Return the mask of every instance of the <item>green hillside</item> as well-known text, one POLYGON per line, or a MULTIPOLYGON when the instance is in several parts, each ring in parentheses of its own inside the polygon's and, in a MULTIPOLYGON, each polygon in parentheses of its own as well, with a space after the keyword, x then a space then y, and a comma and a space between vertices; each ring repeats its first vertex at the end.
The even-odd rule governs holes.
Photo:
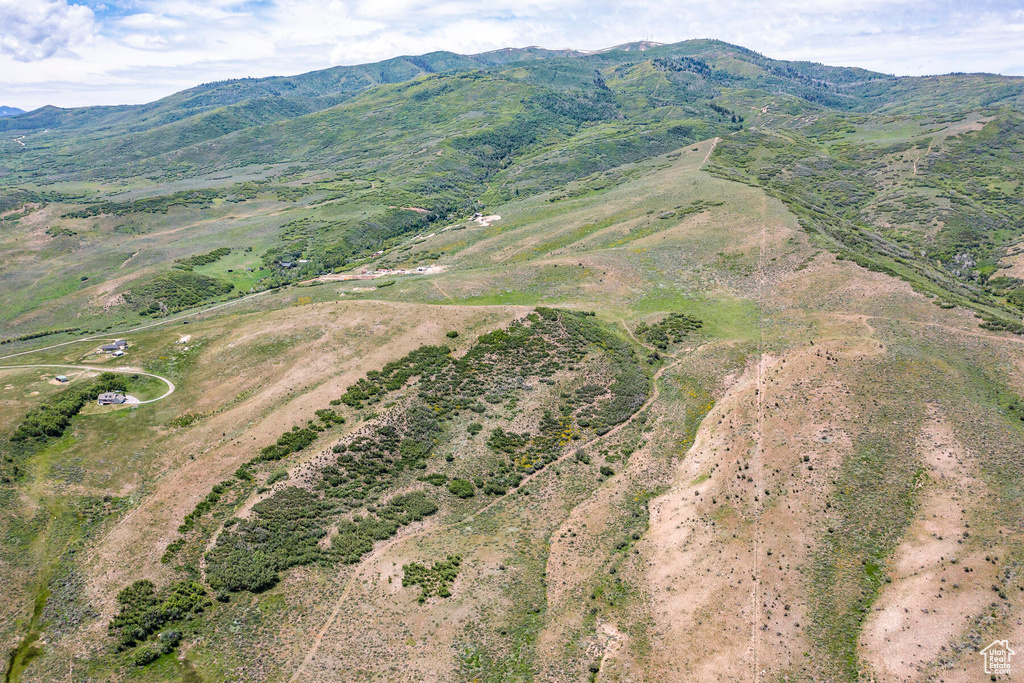
POLYGON ((597 52, 524 48, 469 55, 441 52, 289 76, 205 84, 146 105, 39 110, 0 121, 0 595, 6 681, 715 681, 974 681, 983 644, 1021 634, 1024 500, 1024 79, 978 74, 909 78, 805 62, 784 62, 715 40, 635 44, 597 52))
MULTIPOLYGON (((305 261, 304 268, 264 276, 260 288, 359 263, 412 231, 425 230, 511 198, 550 191, 714 136, 725 138, 714 158, 714 172, 767 188, 827 238, 823 245, 872 268, 896 274, 946 302, 975 307, 991 325, 1016 330, 1017 308, 1003 296, 1014 289, 986 287, 1021 218, 1016 193, 1016 120, 1024 95, 1021 80, 979 75, 910 79, 817 64, 781 62, 717 41, 692 41, 638 52, 625 49, 589 54, 528 49, 464 56, 442 52, 357 67, 340 67, 289 78, 253 79, 205 85, 145 106, 60 111, 40 110, 7 122, 2 160, 8 224, 15 225, 23 204, 47 215, 47 235, 56 241, 40 254, 57 259, 43 273, 15 267, 17 256, 1 276, 18 295, 3 317, 17 332, 30 331, 17 317, 45 299, 51 305, 88 287, 54 271, 54 263, 97 264, 89 278, 111 277, 103 264, 125 259, 149 242, 148 258, 181 257, 195 231, 195 247, 237 247, 218 217, 237 204, 248 221, 265 222, 270 206, 281 231, 262 225, 253 235, 262 252, 305 261), (985 159, 985 188, 966 172, 950 173, 964 153, 985 159), (169 228, 182 210, 185 229, 167 244, 153 245, 154 218, 169 228), (941 133, 951 122, 988 121, 986 129, 963 136, 941 133), (425 208, 423 217, 401 218, 400 206, 425 208), (899 171, 912 161, 913 178, 899 171)), ((607 187, 616 180, 599 178, 594 186, 607 187)))

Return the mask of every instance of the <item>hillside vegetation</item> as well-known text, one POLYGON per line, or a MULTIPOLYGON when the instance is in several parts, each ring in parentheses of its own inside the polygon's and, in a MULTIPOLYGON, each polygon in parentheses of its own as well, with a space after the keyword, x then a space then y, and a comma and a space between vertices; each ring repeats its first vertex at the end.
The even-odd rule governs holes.
POLYGON ((975 74, 912 78, 772 58, 716 40, 627 46, 595 53, 531 48, 465 56, 444 52, 286 77, 208 83, 147 105, 40 110, 0 119, 0 455, 0 637, 8 681, 718 681, 977 681, 981 648, 997 638, 1023 643, 1024 482, 1024 80, 975 74), (96 396, 112 389, 156 401, 99 407, 96 396), (100 348, 116 338, 129 341, 122 357, 100 348))

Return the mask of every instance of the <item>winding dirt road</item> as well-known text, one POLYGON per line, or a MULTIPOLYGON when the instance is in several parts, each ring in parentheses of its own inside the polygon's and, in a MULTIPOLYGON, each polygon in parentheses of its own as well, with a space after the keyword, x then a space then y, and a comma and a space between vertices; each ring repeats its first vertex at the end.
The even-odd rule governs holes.
POLYGON ((6 355, 0 356, 0 360, 36 353, 73 344, 91 341, 98 341, 123 336, 130 333, 168 324, 188 318, 192 318, 227 306, 234 305, 277 290, 265 290, 229 301, 217 304, 208 308, 196 310, 152 323, 135 327, 114 334, 93 335, 34 349, 6 355))
POLYGON ((97 372, 110 372, 124 374, 132 374, 153 377, 164 382, 168 387, 166 392, 162 395, 156 398, 137 402, 130 405, 140 405, 157 402, 171 395, 175 390, 175 385, 168 379, 164 377, 130 368, 104 368, 76 365, 44 364, 27 364, 25 365, 18 365, 0 366, 0 370, 11 369, 38 368, 55 368, 83 370, 97 372))

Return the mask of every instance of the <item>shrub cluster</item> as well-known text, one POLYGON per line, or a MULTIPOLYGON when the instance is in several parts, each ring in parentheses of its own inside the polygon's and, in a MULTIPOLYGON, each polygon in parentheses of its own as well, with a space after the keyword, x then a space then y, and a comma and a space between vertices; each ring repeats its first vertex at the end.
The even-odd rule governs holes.
POLYGON ((190 270, 195 267, 211 264, 230 254, 232 249, 226 247, 222 247, 203 254, 199 254, 184 258, 175 260, 175 267, 184 270, 190 270))
POLYGON ((36 332, 24 334, 19 336, 0 339, 0 345, 10 344, 18 341, 22 341, 34 339, 46 336, 74 332, 81 330, 79 327, 70 327, 68 328, 63 328, 36 332))
POLYGON ((334 462, 321 470, 321 478, 316 487, 328 497, 338 500, 349 509, 364 505, 367 501, 386 492, 394 483, 397 477, 405 470, 420 470, 426 468, 426 461, 441 433, 441 426, 432 409, 419 403, 414 403, 400 415, 392 415, 380 425, 363 430, 332 449, 337 455, 334 462))
MULTIPOLYGON (((594 351, 602 356, 601 370, 577 393, 565 394, 557 411, 545 411, 536 433, 492 430, 487 443, 503 457, 486 476, 451 478, 440 472, 418 477, 433 486, 445 486, 454 497, 471 499, 478 490, 498 496, 519 485, 524 477, 558 458, 579 434, 575 421, 584 413, 595 429, 605 429, 626 419, 644 401, 650 386, 644 367, 629 345, 592 320, 593 314, 540 309, 503 329, 481 336, 462 358, 453 358, 447 346, 424 346, 351 385, 336 403, 358 408, 379 403, 416 380, 416 392, 394 409, 386 411, 320 455, 322 465, 310 488, 284 487, 253 507, 251 519, 226 522, 214 547, 205 554, 207 580, 220 599, 227 599, 230 591, 262 591, 276 584, 281 571, 298 565, 358 562, 378 541, 392 537, 402 527, 435 513, 439 507, 422 490, 385 498, 400 482, 401 473, 426 469, 429 456, 444 433, 447 425, 464 411, 480 414, 487 412, 480 398, 493 402, 517 399, 534 377, 543 382, 561 370, 577 371, 577 364, 594 351), (324 542, 332 526, 336 531, 328 544, 324 542)), ((238 480, 252 480, 254 467, 262 461, 276 461, 311 445, 322 431, 344 419, 330 408, 315 411, 320 422, 293 428, 235 473, 238 480)), ((409 580, 429 582, 425 595, 446 595, 458 566, 441 563, 422 572, 414 567, 409 580)), ((224 490, 238 481, 232 480, 219 484, 186 520, 190 525, 217 504, 224 490)), ((284 472, 270 474, 267 483, 279 481, 284 472)), ((483 424, 473 421, 470 433, 481 432, 483 424)), ((170 555, 183 544, 178 541, 167 549, 170 555)))
POLYGON ((467 499, 475 496, 475 488, 473 483, 467 479, 457 478, 453 478, 448 484, 448 491, 459 498, 467 499))
POLYGON ((386 393, 400 389, 414 376, 419 376, 424 381, 429 381, 431 377, 450 363, 450 349, 446 346, 423 346, 411 352, 402 359, 388 363, 379 371, 372 371, 349 388, 341 397, 341 402, 358 410, 363 408, 365 404, 377 403, 386 393))
POLYGON ((183 522, 178 529, 179 533, 184 534, 189 532, 203 515, 212 509, 220 500, 223 494, 234 486, 236 480, 230 479, 216 484, 203 500, 201 500, 189 514, 184 518, 183 522))
POLYGON ((315 415, 326 425, 339 424, 345 424, 345 418, 339 415, 333 410, 329 408, 325 408, 323 409, 319 409, 315 411, 315 415))
POLYGON ((334 510, 334 505, 301 488, 289 486, 254 506, 252 519, 239 522, 234 529, 222 531, 214 548, 206 554, 208 581, 214 589, 261 591, 273 586, 278 580, 277 572, 293 566, 315 563, 325 559, 318 543, 327 534, 322 521, 334 510))
POLYGON ((437 511, 438 507, 421 490, 401 496, 396 496, 386 505, 377 511, 376 515, 358 516, 339 522, 338 533, 332 540, 331 548, 337 559, 346 564, 353 564, 359 561, 363 555, 371 551, 375 541, 388 539, 395 534, 399 528, 413 522, 421 520, 437 511))
MULTIPOLYGON (((201 613, 212 604, 203 585, 195 581, 188 580, 175 583, 158 594, 153 583, 148 580, 140 580, 120 591, 117 596, 119 611, 108 626, 108 632, 117 639, 117 649, 122 652, 156 633, 165 625, 182 620, 201 613)), ((176 646, 181 634, 174 641, 176 646)))
POLYGON ((259 459, 265 461, 275 461, 301 450, 313 443, 318 435, 317 431, 309 427, 301 428, 294 426, 291 431, 281 434, 276 443, 261 449, 259 459))
POLYGON ((421 605, 430 597, 435 595, 444 598, 451 596, 451 588, 458 574, 462 560, 460 555, 449 555, 445 561, 434 562, 431 567, 418 563, 411 563, 403 566, 403 587, 418 585, 422 588, 418 601, 421 605))
POLYGON ((64 218, 86 218, 105 214, 117 216, 124 216, 135 212, 156 213, 166 213, 173 206, 179 206, 198 205, 207 206, 215 199, 225 195, 225 189, 211 189, 182 190, 169 195, 147 198, 126 202, 105 202, 89 205, 81 209, 64 214, 64 218))
POLYGON ((660 321, 652 325, 642 322, 637 325, 635 333, 638 338, 662 350, 666 350, 670 344, 678 344, 692 331, 702 328, 702 321, 698 318, 681 313, 672 313, 660 321))
POLYGON ((189 271, 175 270, 152 279, 147 283, 134 286, 125 295, 126 301, 135 308, 147 313, 167 310, 172 312, 200 304, 208 300, 231 292, 235 287, 228 282, 189 271))

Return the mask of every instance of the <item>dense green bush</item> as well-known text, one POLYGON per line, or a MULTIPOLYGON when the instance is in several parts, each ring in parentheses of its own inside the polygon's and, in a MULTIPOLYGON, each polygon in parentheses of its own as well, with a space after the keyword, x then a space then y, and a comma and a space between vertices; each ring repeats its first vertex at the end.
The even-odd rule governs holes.
POLYGON ((215 262, 231 253, 231 248, 222 247, 203 254, 199 254, 184 258, 175 260, 176 267, 186 270, 191 270, 192 268, 210 264, 215 262))
POLYGON ((472 498, 475 494, 475 488, 473 483, 469 480, 458 478, 454 478, 449 482, 448 487, 449 492, 458 497, 464 499, 472 498))
POLYGON ((463 559, 458 555, 449 555, 445 561, 435 562, 431 567, 418 563, 411 563, 403 566, 403 587, 418 585, 422 588, 418 601, 422 604, 428 598, 435 595, 444 598, 451 596, 451 588, 458 574, 463 559))
POLYGON ((422 519, 435 513, 438 508, 435 502, 429 499, 423 491, 417 491, 392 498, 387 505, 380 509, 377 514, 383 519, 396 521, 400 525, 405 525, 422 519))
POLYGON ((117 640, 117 650, 125 650, 146 639, 167 625, 201 613, 212 604, 202 584, 189 580, 177 582, 158 594, 153 583, 148 580, 140 580, 120 591, 117 596, 119 611, 108 626, 108 630, 117 640))
POLYGON ((253 507, 253 518, 237 524, 234 529, 222 531, 214 548, 206 554, 208 581, 214 589, 261 591, 273 586, 278 578, 277 572, 292 566, 315 563, 324 559, 319 543, 326 533, 323 521, 334 509, 333 505, 304 489, 292 486, 283 489, 253 507))
POLYGON ((229 293, 234 289, 233 285, 224 281, 189 271, 175 270, 142 284, 135 285, 124 295, 127 302, 137 309, 148 311, 156 310, 151 307, 155 304, 161 304, 169 311, 176 311, 197 305, 214 298, 229 293))
POLYGON ((638 338, 663 350, 667 349, 670 344, 678 344, 692 331, 700 329, 702 325, 702 321, 695 317, 680 313, 672 313, 660 321, 652 325, 642 322, 637 325, 635 333, 638 338))
POLYGON ((168 654, 179 644, 182 638, 181 630, 169 629, 159 634, 160 649, 163 654, 168 654))
POLYGON ((283 433, 274 444, 263 448, 260 453, 260 459, 266 461, 273 461, 278 460, 292 453, 303 449, 313 443, 318 435, 316 431, 308 428, 301 428, 294 426, 291 431, 283 433))
POLYGON ((325 408, 323 409, 319 409, 315 411, 315 415, 326 425, 343 424, 346 422, 345 418, 338 414, 333 410, 329 408, 325 408))
POLYGON ((162 654, 160 650, 154 647, 140 647, 133 653, 132 662, 134 665, 139 667, 147 665, 159 658, 162 654))

